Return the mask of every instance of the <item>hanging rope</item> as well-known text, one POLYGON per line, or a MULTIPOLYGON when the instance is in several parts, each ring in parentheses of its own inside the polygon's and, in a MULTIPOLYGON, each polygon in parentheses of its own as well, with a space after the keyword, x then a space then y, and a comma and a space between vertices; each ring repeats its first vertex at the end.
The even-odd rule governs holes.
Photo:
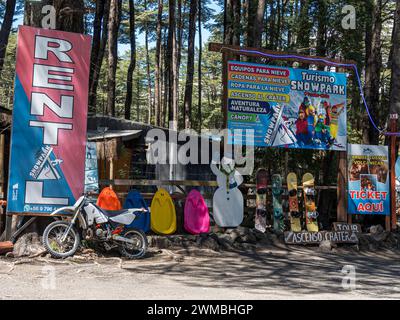
POLYGON ((237 49, 230 48, 226 47, 222 47, 221 50, 225 49, 241 53, 249 53, 256 54, 267 57, 272 58, 290 59, 303 60, 311 62, 321 62, 325 64, 340 67, 350 68, 354 69, 363 103, 367 112, 370 121, 375 130, 382 134, 386 136, 400 136, 400 132, 388 132, 378 127, 373 119, 371 114, 363 92, 361 80, 358 71, 356 64, 343 63, 331 61, 323 58, 315 57, 309 57, 301 56, 290 54, 278 54, 266 53, 255 50, 237 49))

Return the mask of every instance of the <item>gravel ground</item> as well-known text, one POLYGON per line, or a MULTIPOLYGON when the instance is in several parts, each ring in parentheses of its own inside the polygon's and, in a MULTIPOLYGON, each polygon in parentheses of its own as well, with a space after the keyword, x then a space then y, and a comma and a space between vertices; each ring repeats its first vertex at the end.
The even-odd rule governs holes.
POLYGON ((79 256, 63 261, 46 258, 24 258, 16 259, 0 257, 0 299, 235 299, 400 299, 400 266, 398 262, 399 252, 392 251, 370 252, 319 252, 316 248, 292 247, 286 248, 261 249, 254 253, 215 252, 207 249, 182 250, 152 250, 145 259, 137 261, 122 260, 116 256, 111 258, 94 258, 90 256, 79 256), (344 275, 341 271, 345 265, 348 271, 355 272, 355 288, 343 288, 342 283, 344 275))

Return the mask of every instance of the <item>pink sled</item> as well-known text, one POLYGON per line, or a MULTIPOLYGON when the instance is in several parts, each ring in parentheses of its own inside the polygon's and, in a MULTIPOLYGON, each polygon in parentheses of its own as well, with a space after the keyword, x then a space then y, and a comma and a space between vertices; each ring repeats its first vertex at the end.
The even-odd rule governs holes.
POLYGON ((186 199, 184 210, 184 227, 186 231, 192 234, 196 235, 202 233, 208 233, 210 228, 209 211, 204 199, 199 191, 192 189, 189 193, 186 199))

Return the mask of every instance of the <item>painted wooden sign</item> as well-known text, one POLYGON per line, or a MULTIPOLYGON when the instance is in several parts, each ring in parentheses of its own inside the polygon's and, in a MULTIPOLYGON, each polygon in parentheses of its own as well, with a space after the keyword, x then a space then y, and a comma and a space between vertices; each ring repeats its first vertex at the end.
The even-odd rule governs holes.
POLYGON ((335 243, 349 243, 358 244, 358 239, 356 233, 351 231, 332 231, 308 232, 301 232, 297 233, 289 231, 284 233, 284 239, 286 244, 318 244, 325 240, 331 241, 335 243))
POLYGON ((334 221, 333 226, 334 231, 352 231, 357 233, 361 233, 362 232, 360 224, 352 224, 340 222, 335 222, 334 221))

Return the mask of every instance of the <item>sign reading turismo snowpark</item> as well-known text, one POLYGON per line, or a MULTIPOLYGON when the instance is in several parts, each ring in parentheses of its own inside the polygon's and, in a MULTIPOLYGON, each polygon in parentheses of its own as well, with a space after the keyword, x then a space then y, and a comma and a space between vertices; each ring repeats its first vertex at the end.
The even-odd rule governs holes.
POLYGON ((49 213, 62 206, 73 204, 82 193, 84 188, 85 152, 87 121, 87 102, 91 36, 65 32, 20 26, 18 34, 14 103, 12 127, 10 170, 7 212, 49 213))
POLYGON ((245 135, 254 134, 254 146, 279 146, 293 148, 299 148, 333 150, 346 151, 347 136, 346 125, 346 74, 289 68, 233 61, 228 61, 228 115, 229 143, 246 143, 245 135), (246 132, 246 128, 255 131, 246 132))
POLYGON ((389 181, 388 150, 388 146, 368 145, 362 145, 348 144, 348 214, 371 214, 390 215, 390 198, 389 194, 390 186, 389 181))

